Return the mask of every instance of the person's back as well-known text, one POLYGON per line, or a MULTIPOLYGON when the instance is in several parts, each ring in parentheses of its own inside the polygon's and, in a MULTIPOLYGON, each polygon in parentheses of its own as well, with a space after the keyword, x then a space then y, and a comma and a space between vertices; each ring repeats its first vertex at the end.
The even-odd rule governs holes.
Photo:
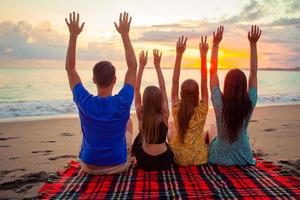
POLYGON ((159 133, 159 138, 151 143, 147 143, 143 142, 143 134, 141 131, 136 137, 132 146, 132 155, 135 156, 138 166, 143 169, 147 171, 162 170, 167 170, 171 168, 171 166, 174 162, 174 155, 170 148, 166 142, 166 138, 168 130, 168 128, 165 124, 164 122, 160 122, 159 124, 158 135, 159 133))
POLYGON ((162 73, 160 64, 162 53, 155 49, 153 51, 154 61, 154 65, 158 76, 159 88, 155 86, 149 86, 145 88, 143 95, 143 102, 141 97, 140 90, 142 75, 147 62, 147 53, 145 54, 143 50, 140 54, 139 67, 135 92, 135 102, 136 112, 139 123, 139 132, 137 137, 136 137, 132 146, 132 154, 136 159, 138 166, 147 171, 160 170, 169 170, 174 162, 174 157, 173 153, 166 142, 166 140, 168 129, 168 123, 169 113, 168 102, 163 75, 162 73))
MULTIPOLYGON (((176 135, 170 140, 170 145, 174 153, 176 164, 186 166, 191 165, 196 165, 203 164, 207 163, 208 150, 203 135, 203 130, 205 123, 208 110, 208 105, 201 101, 198 106, 196 106, 192 115, 188 122, 188 126, 183 138, 181 138, 177 131, 176 135)), ((172 112, 174 119, 174 126, 175 130, 178 130, 178 112, 180 105, 180 103, 177 104, 172 107, 172 112)))
POLYGON ((130 109, 133 98, 134 91, 132 86, 128 84, 125 85, 117 95, 105 97, 94 96, 88 93, 81 83, 78 83, 73 90, 74 100, 79 110, 79 114, 83 136, 82 140, 82 144, 79 157, 84 163, 92 165, 108 166, 121 164, 126 162, 127 156, 125 149, 126 149, 126 140, 125 135, 127 126, 127 122, 130 116, 130 109))
MULTIPOLYGON (((115 23, 116 30, 121 34, 123 43, 125 50, 126 60, 128 67, 124 81, 124 85, 117 95, 112 96, 112 92, 116 81, 115 68, 109 61, 103 61, 96 64, 93 69, 93 81, 97 88, 97 96, 91 95, 84 87, 75 66, 76 59, 76 45, 77 37, 83 29, 83 23, 79 28, 79 13, 76 18, 74 11, 70 16, 69 21, 66 20, 70 34, 69 44, 66 61, 66 68, 70 87, 73 93, 73 99, 78 107, 82 133, 83 134, 81 147, 79 157, 81 161, 81 167, 85 172, 93 174, 106 174, 119 173, 127 169, 130 163, 127 157, 126 142, 132 143, 126 137, 127 126, 130 115, 130 109, 133 99, 137 65, 136 60, 129 36, 129 32, 131 20, 126 12, 120 15, 119 22, 119 26, 115 23)), ((132 127, 127 130, 132 133, 132 127)))
POLYGON ((199 102, 199 85, 195 80, 189 79, 185 80, 181 85, 180 100, 178 94, 181 59, 186 47, 186 39, 182 36, 177 42, 175 67, 174 68, 172 87, 172 112, 174 120, 174 125, 170 122, 170 133, 168 137, 170 145, 174 153, 175 161, 178 165, 188 166, 189 165, 198 165, 207 163, 207 158, 208 152, 203 135, 203 130, 205 123, 208 110, 208 97, 207 78, 206 55, 208 50, 208 46, 206 42, 206 37, 202 37, 199 48, 201 57, 201 99, 199 102))
POLYGON ((249 98, 251 102, 251 112, 245 121, 244 121, 242 126, 235 141, 231 143, 228 139, 227 135, 225 134, 227 130, 223 117, 223 108, 222 93, 219 87, 214 87, 212 94, 212 100, 215 112, 216 118, 217 130, 218 134, 215 139, 212 140, 209 147, 209 163, 223 165, 227 166, 240 165, 253 165, 256 163, 253 159, 251 147, 249 141, 248 131, 247 131, 249 123, 251 116, 256 104, 257 100, 257 92, 255 88, 251 88, 249 92, 249 98))
POLYGON ((222 40, 224 27, 220 26, 216 34, 214 33, 212 54, 211 59, 210 87, 211 91, 211 97, 216 117, 217 133, 213 127, 208 133, 210 142, 209 147, 209 163, 228 166, 239 165, 254 165, 255 161, 253 157, 247 129, 254 109, 257 102, 257 55, 256 44, 261 34, 260 28, 252 26, 251 32, 248 33, 248 37, 250 44, 251 52, 250 69, 248 87, 247 86, 247 79, 244 73, 238 69, 231 69, 226 75, 224 83, 224 89, 222 94, 219 85, 219 81, 217 73, 218 63, 218 46, 221 40, 222 40))

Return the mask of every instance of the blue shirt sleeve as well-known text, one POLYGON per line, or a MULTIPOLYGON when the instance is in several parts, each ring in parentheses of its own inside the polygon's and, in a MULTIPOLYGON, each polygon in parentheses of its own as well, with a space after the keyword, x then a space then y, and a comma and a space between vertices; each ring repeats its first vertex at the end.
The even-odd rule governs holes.
POLYGON ((252 86, 249 90, 248 95, 249 93, 249 98, 251 102, 252 108, 254 109, 256 105, 258 97, 257 94, 257 89, 253 87, 252 86))
POLYGON ((117 95, 119 99, 119 102, 121 106, 122 107, 126 109, 129 109, 130 110, 133 100, 134 96, 134 89, 132 85, 128 84, 124 84, 123 88, 121 89, 117 95))
POLYGON ((218 111, 222 111, 223 107, 222 97, 222 93, 219 87, 214 87, 212 91, 211 98, 213 105, 214 109, 218 111))
POLYGON ((83 83, 79 83, 75 85, 73 89, 73 99, 74 101, 77 105, 78 106, 82 108, 86 103, 91 96, 92 98, 92 95, 86 90, 82 84, 83 83))

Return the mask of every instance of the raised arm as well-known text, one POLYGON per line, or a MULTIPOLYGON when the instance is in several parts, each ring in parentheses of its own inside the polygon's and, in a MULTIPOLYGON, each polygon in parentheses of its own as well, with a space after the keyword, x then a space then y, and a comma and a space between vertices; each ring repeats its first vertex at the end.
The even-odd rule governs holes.
POLYGON ((132 46, 131 41, 129 35, 129 33, 131 21, 132 18, 128 16, 128 13, 124 12, 123 14, 121 13, 119 17, 119 26, 115 21, 114 24, 116 29, 120 34, 122 38, 123 44, 125 51, 125 56, 128 68, 128 69, 125 76, 124 84, 127 83, 133 86, 134 88, 136 80, 137 63, 133 47, 132 46))
POLYGON ((218 53, 219 43, 221 42, 223 35, 224 28, 223 26, 219 26, 217 30, 217 33, 213 32, 213 43, 211 56, 210 77, 210 90, 212 91, 214 87, 219 87, 219 81, 217 72, 218 66, 218 53))
POLYGON ((160 88, 162 93, 162 97, 163 103, 162 101, 163 111, 163 115, 165 124, 168 126, 169 110, 168 103, 168 99, 167 97, 165 83, 164 78, 161 69, 160 61, 161 63, 162 52, 159 52, 158 48, 153 50, 154 61, 154 65, 157 73, 159 85, 160 88))
POLYGON ((178 97, 179 89, 179 81, 181 64, 182 56, 186 48, 186 46, 187 38, 184 38, 184 36, 180 36, 176 44, 176 57, 174 69, 173 73, 172 84, 171 98, 172 102, 172 106, 176 104, 179 100, 179 95, 178 97))
POLYGON ((76 84, 81 82, 80 76, 79 75, 76 69, 76 44, 78 35, 80 34, 84 26, 83 22, 80 27, 79 24, 79 14, 76 15, 75 12, 69 14, 69 22, 66 17, 65 20, 69 30, 69 42, 66 59, 65 67, 67 71, 69 83, 71 90, 73 90, 73 89, 76 84))
POLYGON ((139 55, 139 67, 136 80, 135 91, 135 105, 137 117, 140 122, 142 119, 142 109, 141 96, 140 89, 143 72, 145 67, 147 63, 147 58, 148 52, 145 53, 143 50, 139 55))
POLYGON ((209 47, 207 43, 207 36, 203 37, 202 35, 201 39, 201 43, 200 41, 199 47, 201 60, 201 99, 207 106, 208 104, 208 95, 207 78, 207 57, 206 57, 208 50, 209 47))
POLYGON ((257 42, 259 39, 261 35, 261 31, 259 27, 255 25, 251 27, 251 31, 248 32, 248 39, 250 43, 250 68, 249 81, 248 86, 249 84, 249 89, 252 87, 257 88, 257 69, 258 65, 257 52, 257 42))

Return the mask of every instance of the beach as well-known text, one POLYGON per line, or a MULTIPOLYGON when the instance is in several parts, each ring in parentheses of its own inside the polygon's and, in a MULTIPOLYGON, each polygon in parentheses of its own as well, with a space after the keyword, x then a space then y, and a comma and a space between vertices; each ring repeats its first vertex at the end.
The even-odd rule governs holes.
MULTIPOLYGON (((59 7, 56 1, 3 1, 1 2, 0 23, 0 199, 47 199, 50 189, 56 199, 85 198, 138 199, 142 197, 179 199, 192 198, 238 199, 243 198, 291 198, 300 199, 300 113, 300 11, 300 0, 278 1, 208 1, 185 1, 184 7, 177 1, 159 1, 159 7, 167 7, 168 11, 145 1, 95 1, 87 3, 83 1, 59 1, 59 7), (180 101, 178 130, 186 143, 198 155, 195 146, 200 145, 201 151, 207 150, 200 141, 203 124, 202 108, 195 106, 200 99, 209 109, 203 132, 207 133, 211 125, 216 125, 214 109, 221 105, 224 120, 218 121, 220 136, 230 140, 230 144, 217 141, 219 150, 208 149, 220 162, 231 167, 206 164, 199 166, 178 167, 173 161, 185 156, 193 163, 201 163, 188 149, 173 150, 174 160, 167 143, 167 152, 161 152, 166 146, 159 144, 168 133, 160 121, 167 125, 166 112, 168 106, 170 116, 167 122, 174 122, 171 106, 180 101), (84 157, 86 164, 118 164, 121 159, 125 162, 125 151, 119 148, 126 142, 117 143, 114 136, 122 136, 129 113, 133 123, 132 144, 139 132, 137 114, 143 116, 143 134, 148 134, 141 151, 131 151, 138 159, 128 158, 129 168, 125 173, 112 176, 95 176, 85 173, 80 167, 79 154, 83 143, 86 151, 91 153, 84 157), (167 170, 148 172, 142 163, 156 169, 164 166, 169 161, 167 170), (249 149, 249 143, 257 165, 250 161, 252 155, 249 149), (200 130, 190 122, 199 121, 200 130), (188 132, 200 137, 190 139, 188 132), (239 166, 244 163, 254 164, 247 166, 239 166), (200 110, 190 110, 193 106, 200 110), (246 127, 249 138, 245 134, 246 127), (153 89, 146 90, 151 85, 153 89), (152 86, 158 86, 159 91, 152 86)), ((90 169, 91 174, 100 174, 103 168, 90 169)), ((124 166, 113 166, 112 172, 116 170, 124 166)), ((207 143, 212 137, 204 137, 207 143)))
MULTIPOLYGON (((72 93, 70 90, 65 70, 64 68, 54 68, 6 67, 0 67, 0 119, 13 117, 42 116, 61 115, 78 114, 78 110, 72 99, 72 93), (46 76, 48 81, 44 80, 46 76)), ((300 82, 300 71, 296 72, 292 71, 276 71, 259 71, 258 77, 259 89, 257 106, 283 105, 294 104, 300 104, 300 92, 299 88, 300 82)), ((79 71, 84 87, 92 94, 97 94, 96 87, 92 80, 92 69, 81 69, 80 67, 79 71)), ((144 73, 141 85, 141 92, 144 91, 145 87, 151 85, 158 85, 155 68, 147 68, 144 73)), ((190 78, 200 82, 200 73, 199 69, 182 69, 180 82, 190 78)), ((164 67, 163 72, 165 80, 167 94, 170 103, 173 69, 165 69, 164 67)), ((123 86, 124 75, 126 74, 126 69, 121 68, 116 71, 117 81, 112 94, 117 94, 123 86)), ((228 70, 219 70, 219 77, 220 85, 224 86, 224 80, 228 70)), ((135 113, 135 108, 133 104, 130 111, 135 113)), ((249 70, 244 70, 247 77, 249 73, 249 70)), ((211 101, 209 101, 209 106, 212 106, 211 101)))
MULTIPOLYGON (((61 119, 39 119, 21 121, 5 122, 0 123, 0 147, 1 151, 0 160, 0 199, 5 198, 31 198, 37 196, 39 188, 46 180, 50 176, 55 176, 56 172, 63 169, 70 160, 78 160, 78 154, 81 142, 81 135, 79 119, 76 117, 61 119)), ((300 145, 299 147, 300 137, 299 131, 300 127, 300 105, 286 105, 284 106, 279 106, 259 107, 255 109, 249 128, 249 135, 251 144, 256 156, 262 157, 265 160, 274 162, 283 166, 282 174, 292 174, 300 177, 299 173, 300 167, 300 145)), ((206 126, 215 122, 213 110, 209 109, 206 126)), ((132 118, 134 121, 134 135, 137 135, 137 121, 136 116, 132 114, 132 118)))

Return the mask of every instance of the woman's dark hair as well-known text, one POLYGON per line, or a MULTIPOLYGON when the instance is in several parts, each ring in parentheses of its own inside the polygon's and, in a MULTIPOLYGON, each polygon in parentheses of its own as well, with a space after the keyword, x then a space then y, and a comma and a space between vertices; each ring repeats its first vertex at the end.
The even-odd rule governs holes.
POLYGON ((247 80, 245 74, 241 70, 237 69, 231 69, 227 74, 225 78, 224 84, 223 97, 223 119, 225 123, 226 133, 226 137, 230 143, 233 143, 238 137, 245 120, 247 120, 251 114, 252 108, 247 89, 247 80))
POLYGON ((190 120, 199 101, 199 87, 198 83, 194 80, 190 79, 187 79, 182 83, 181 88, 181 92, 180 94, 181 96, 179 108, 177 115, 178 133, 179 137, 179 141, 184 144, 184 137, 188 129, 190 120))
POLYGON ((142 127, 141 132, 143 141, 149 144, 155 144, 160 137, 159 126, 161 121, 158 116, 158 115, 162 114, 162 94, 160 88, 159 88, 155 86, 149 86, 145 88, 143 95, 143 108, 142 127))

